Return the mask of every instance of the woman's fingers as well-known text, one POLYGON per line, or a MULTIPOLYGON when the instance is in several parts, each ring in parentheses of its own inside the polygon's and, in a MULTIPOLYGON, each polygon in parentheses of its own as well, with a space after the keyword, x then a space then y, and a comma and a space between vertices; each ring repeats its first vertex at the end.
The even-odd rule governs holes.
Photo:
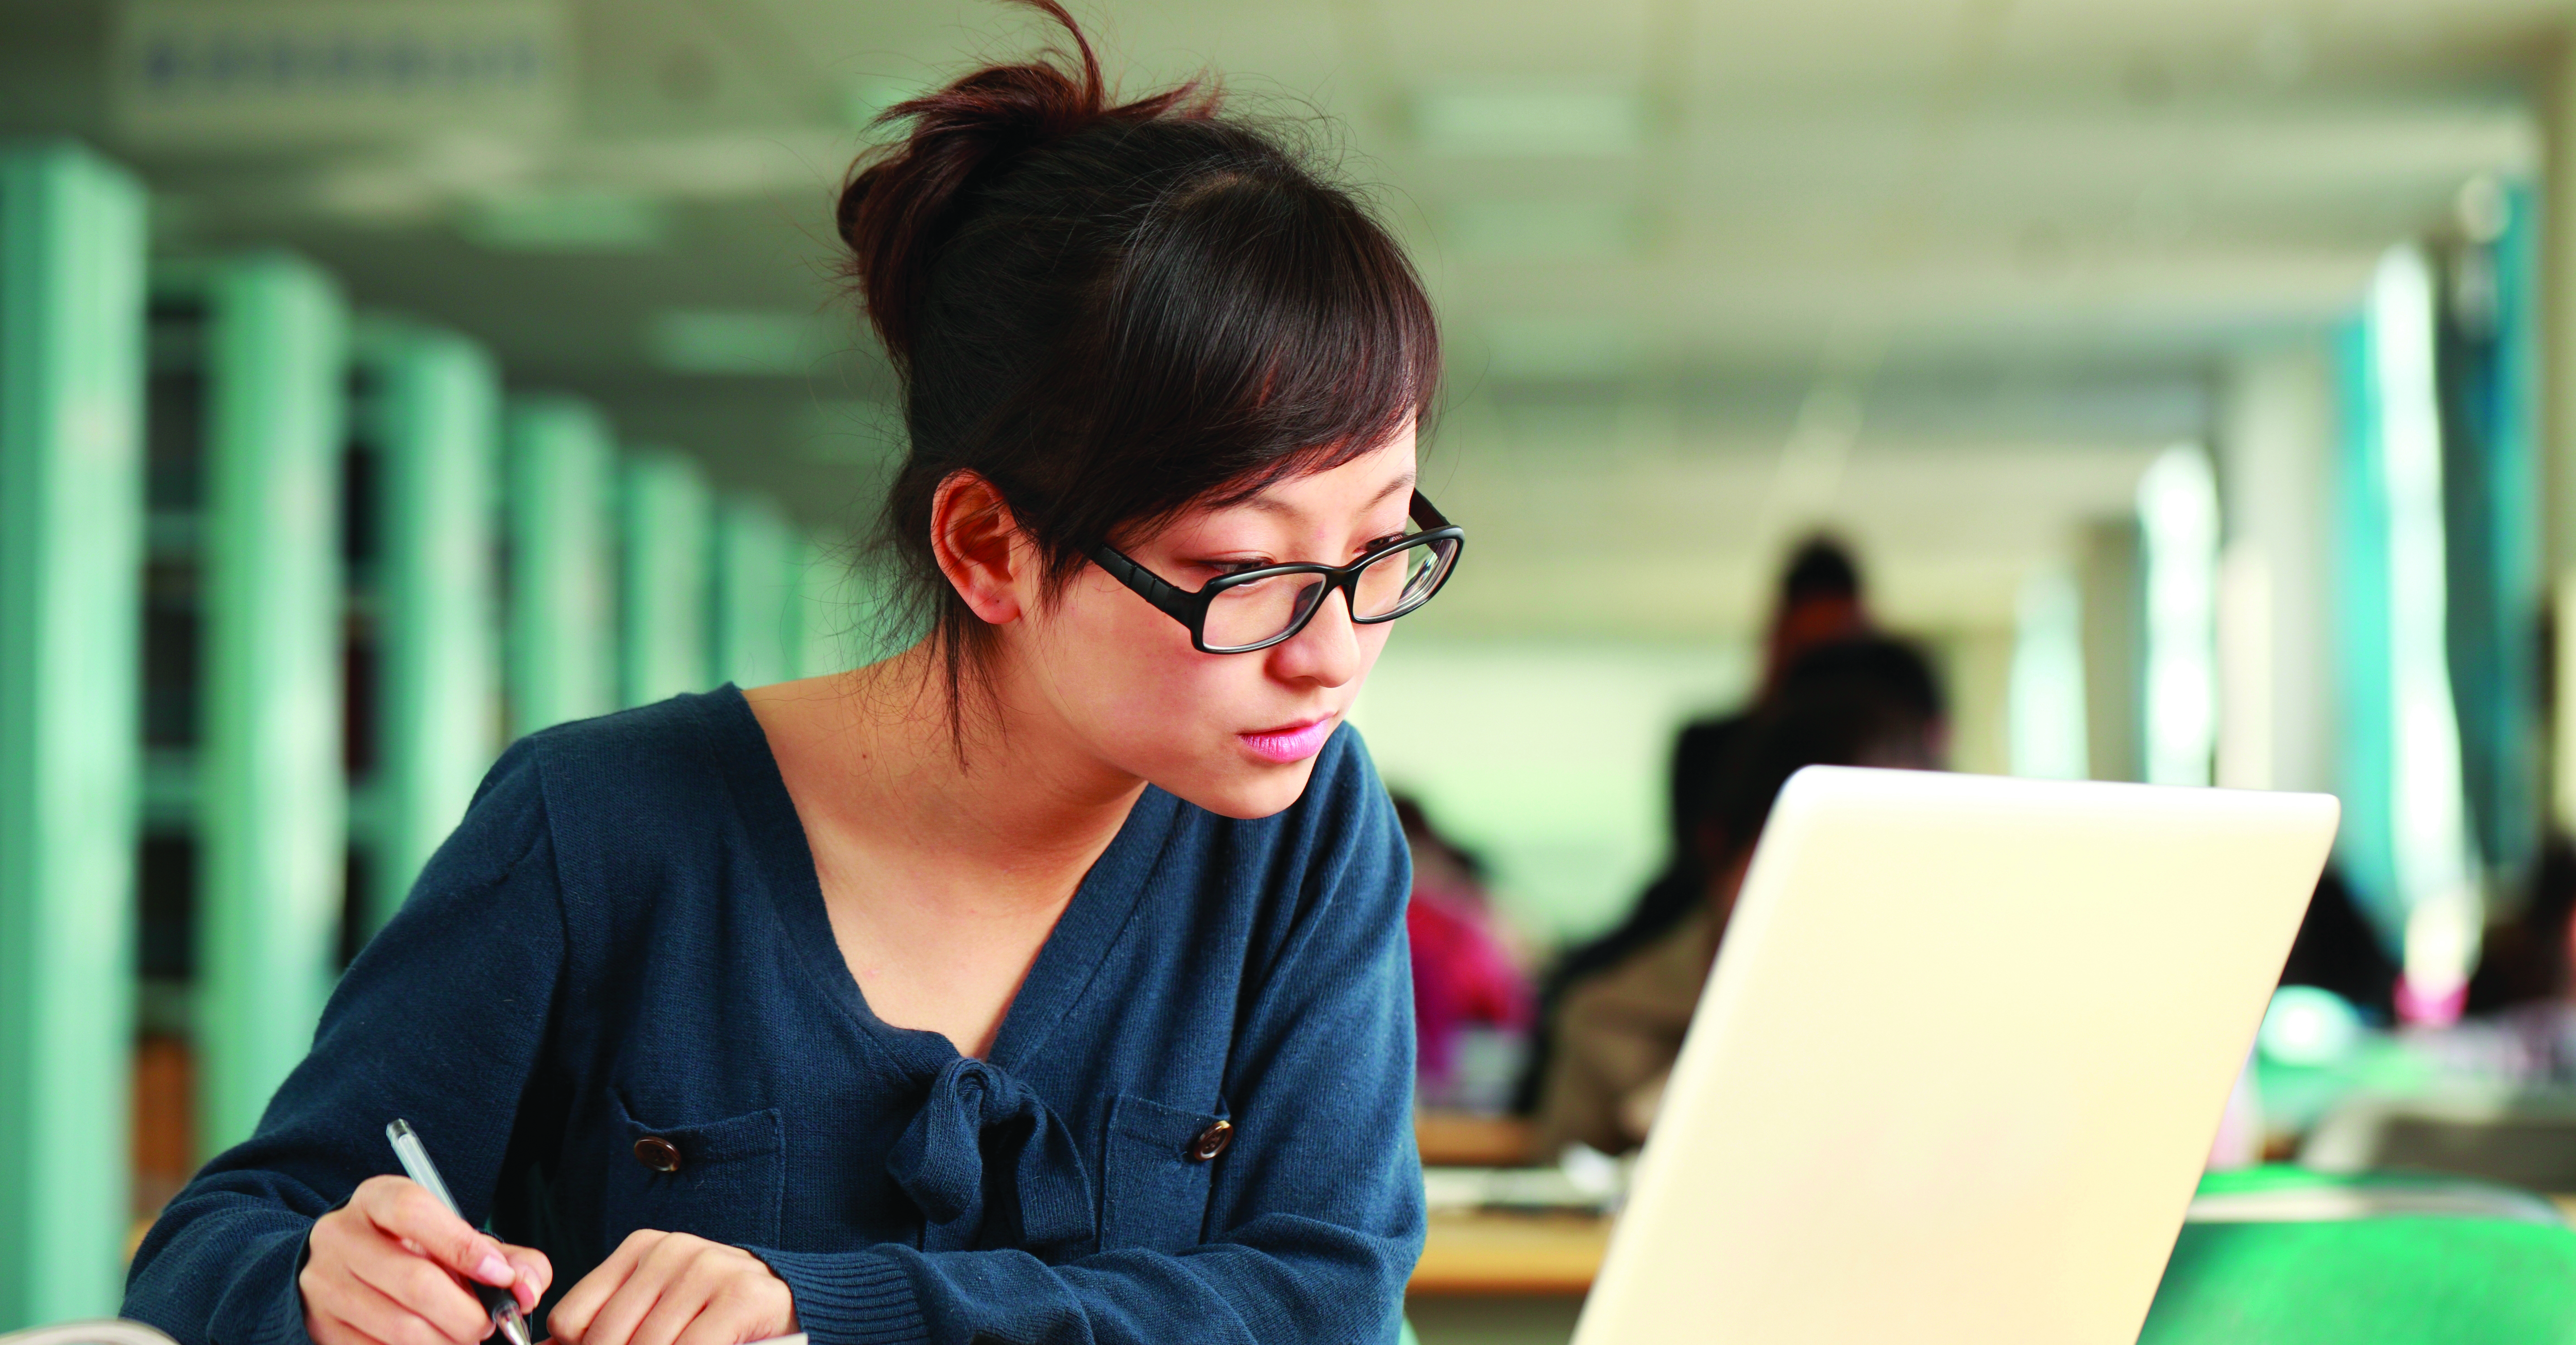
MULTIPOLYGON (((321 1301, 325 1313, 365 1340, 380 1345, 455 1345, 455 1338, 448 1331, 361 1278, 341 1276, 322 1288, 321 1301)), ((477 1324, 488 1332, 488 1320, 477 1324)), ((407 1258, 420 1265, 427 1265, 416 1258, 407 1258)), ((308 1292, 308 1304, 315 1298, 308 1292)))
POLYGON ((509 1287, 515 1272, 497 1240, 475 1230, 428 1191, 405 1177, 379 1176, 361 1184, 351 1204, 387 1235, 416 1244, 426 1256, 456 1273, 492 1286, 509 1287))
POLYGON ((559 1342, 569 1345, 729 1345, 790 1333, 796 1328, 792 1293, 760 1260, 746 1252, 689 1235, 645 1231, 632 1235, 603 1266, 571 1289, 548 1321, 559 1342))
POLYGON ((625 1345, 676 1345, 680 1340, 695 1339, 713 1345, 735 1345, 793 1331, 792 1295, 761 1260, 735 1247, 690 1238, 675 1239, 686 1259, 674 1258, 677 1278, 664 1288, 656 1306, 625 1345))
POLYGON ((550 1260, 543 1253, 532 1248, 502 1244, 502 1250, 515 1272, 511 1287, 523 1314, 531 1312, 551 1284, 552 1273, 550 1260))
POLYGON ((358 1327, 336 1316, 317 1309, 308 1308, 306 1327, 317 1345, 388 1345, 358 1327))
POLYGON ((761 1334, 750 1325, 757 1313, 741 1291, 729 1288, 701 1307, 700 1311, 674 1339, 669 1345, 738 1345, 745 1340, 761 1338, 761 1334))
POLYGON ((766 1284, 747 1278, 734 1281, 717 1294, 679 1336, 673 1345, 734 1345, 793 1333, 798 1329, 790 1290, 771 1273, 766 1284))
POLYGON ((441 1265, 408 1251, 387 1237, 360 1237, 342 1254, 346 1273, 357 1285, 372 1291, 422 1324, 434 1338, 416 1341, 389 1334, 361 1318, 348 1318, 390 1345, 473 1345, 491 1332, 491 1322, 479 1302, 441 1265))
POLYGON ((306 1324, 307 1332, 318 1345, 385 1345, 338 1318, 315 1310, 308 1309, 306 1324))
POLYGON ((350 1320, 357 1312, 358 1284, 347 1277, 319 1273, 309 1264, 299 1277, 299 1286, 305 1303, 307 1331, 318 1345, 387 1345, 350 1320))
POLYGON ((405 1178, 381 1175, 362 1184, 345 1207, 318 1219, 309 1241, 307 1263, 297 1280, 316 1345, 477 1345, 493 1332, 490 1316, 459 1276, 511 1290, 523 1305, 533 1306, 551 1280, 551 1264, 534 1249, 507 1247, 470 1226, 430 1192, 405 1178))
POLYGON ((322 1217, 309 1237, 307 1265, 297 1281, 310 1309, 319 1301, 327 1314, 365 1332, 384 1345, 473 1345, 489 1332, 489 1321, 474 1299, 448 1272, 375 1222, 378 1217, 396 1218, 402 1193, 364 1187, 350 1206, 322 1217), (419 1332, 408 1331, 382 1319, 372 1310, 375 1296, 419 1321, 419 1332))
POLYGON ((636 1332, 665 1296, 673 1295, 690 1259, 693 1246, 708 1245, 691 1235, 663 1233, 642 1249, 636 1268, 599 1309, 584 1339, 583 1345, 633 1345, 636 1332))
POLYGON ((584 1345, 600 1310, 633 1272, 644 1252, 666 1235, 652 1230, 639 1230, 629 1235, 604 1262, 574 1285, 549 1314, 547 1326, 554 1338, 565 1345, 584 1345))
POLYGON ((624 1345, 669 1345, 698 1319, 721 1287, 722 1272, 717 1263, 705 1256, 684 1256, 655 1268, 648 1257, 647 1272, 658 1274, 664 1281, 653 1305, 627 1337, 624 1345))

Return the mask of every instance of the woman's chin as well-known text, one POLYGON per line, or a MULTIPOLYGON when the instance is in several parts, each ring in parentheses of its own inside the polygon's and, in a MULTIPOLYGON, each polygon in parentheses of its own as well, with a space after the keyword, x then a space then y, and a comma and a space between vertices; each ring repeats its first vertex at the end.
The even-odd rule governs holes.
POLYGON ((1248 762, 1205 773, 1201 778, 1182 782, 1156 782, 1175 795, 1210 812, 1237 820, 1254 820, 1272 816, 1290 807, 1302 796, 1312 775, 1313 757, 1288 763, 1248 762))

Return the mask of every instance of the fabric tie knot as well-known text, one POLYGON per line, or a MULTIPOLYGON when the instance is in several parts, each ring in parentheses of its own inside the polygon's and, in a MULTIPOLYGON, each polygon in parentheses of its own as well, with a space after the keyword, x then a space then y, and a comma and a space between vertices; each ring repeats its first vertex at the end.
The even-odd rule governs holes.
POLYGON ((921 1249, 929 1252, 1021 1248, 1052 1262, 1083 1254, 1097 1238, 1087 1175, 1069 1129, 1031 1088, 985 1061, 961 1057, 946 1064, 932 1080, 927 1097, 892 1149, 886 1170, 925 1216, 921 1249))

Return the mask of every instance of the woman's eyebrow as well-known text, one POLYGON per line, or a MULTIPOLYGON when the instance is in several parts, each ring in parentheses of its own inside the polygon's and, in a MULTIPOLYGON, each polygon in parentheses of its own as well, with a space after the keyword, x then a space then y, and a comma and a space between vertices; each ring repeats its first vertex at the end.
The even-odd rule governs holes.
POLYGON ((1369 501, 1368 507, 1374 507, 1400 492, 1408 492, 1417 482, 1417 471, 1409 471, 1392 480, 1369 501))
MULTIPOLYGON (((1364 504, 1363 508, 1373 508, 1400 492, 1408 491, 1416 483, 1418 472, 1409 471, 1391 480, 1364 504)), ((1296 512, 1294 506, 1263 493, 1244 501, 1245 507, 1272 513, 1284 514, 1296 512)))

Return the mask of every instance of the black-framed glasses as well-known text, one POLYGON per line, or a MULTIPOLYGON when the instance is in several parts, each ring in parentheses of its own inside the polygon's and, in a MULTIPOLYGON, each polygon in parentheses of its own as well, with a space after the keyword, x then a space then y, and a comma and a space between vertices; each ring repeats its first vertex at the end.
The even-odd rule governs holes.
POLYGON ((1250 653, 1284 642, 1302 631, 1336 588, 1344 593, 1353 622, 1366 625, 1391 621, 1424 606, 1447 580, 1463 545, 1464 529, 1449 523, 1418 490, 1411 495, 1410 516, 1419 530, 1372 548, 1345 567, 1305 563, 1273 565, 1220 576, 1194 592, 1183 590, 1107 544, 1090 547, 1085 554, 1114 578, 1189 629, 1196 650, 1216 654, 1250 653))

